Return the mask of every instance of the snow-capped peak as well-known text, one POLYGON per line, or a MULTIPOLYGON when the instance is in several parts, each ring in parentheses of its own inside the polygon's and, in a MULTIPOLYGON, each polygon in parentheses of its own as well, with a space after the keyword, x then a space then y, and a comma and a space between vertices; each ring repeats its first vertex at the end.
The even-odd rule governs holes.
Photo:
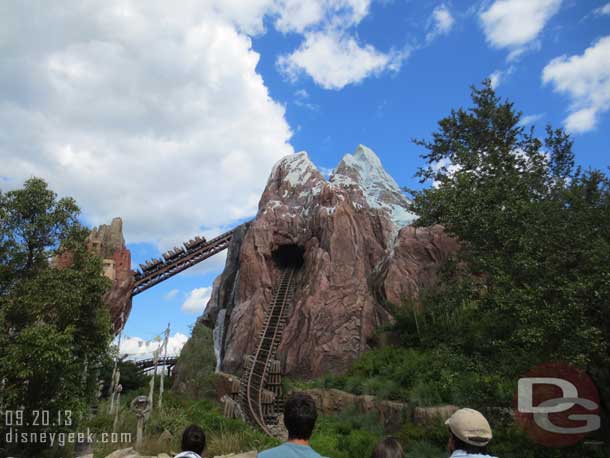
POLYGON ((279 160, 274 166, 271 173, 271 179, 281 178, 283 181, 287 181, 292 187, 296 187, 300 185, 304 185, 315 175, 321 175, 314 164, 310 160, 306 151, 301 152, 288 155, 279 160), (280 173, 281 177, 278 177, 278 173, 280 173))
POLYGON ((385 170, 378 156, 370 148, 359 144, 354 154, 346 154, 332 174, 329 181, 336 186, 349 187, 354 186, 360 188, 368 205, 373 208, 385 209, 390 215, 397 229, 409 224, 417 217, 412 213, 408 211, 408 202, 397 183, 385 170))
MULTIPOLYGON (((365 185, 370 185, 374 187, 380 187, 387 188, 400 193, 400 189, 395 181, 385 170, 378 156, 369 148, 360 144, 357 148, 354 154, 346 154, 332 175, 341 174, 342 163, 345 167, 354 169, 358 175, 357 183, 365 185)), ((345 169, 342 173, 345 174, 345 169)))

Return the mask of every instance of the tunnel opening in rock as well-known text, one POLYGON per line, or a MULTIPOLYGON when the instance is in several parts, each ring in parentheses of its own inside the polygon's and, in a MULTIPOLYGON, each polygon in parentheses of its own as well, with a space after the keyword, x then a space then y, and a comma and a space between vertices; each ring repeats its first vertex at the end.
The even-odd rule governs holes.
POLYGON ((289 244, 280 246, 272 252, 272 259, 278 267, 283 269, 288 268, 300 268, 304 263, 304 256, 305 250, 302 246, 295 244, 289 244))

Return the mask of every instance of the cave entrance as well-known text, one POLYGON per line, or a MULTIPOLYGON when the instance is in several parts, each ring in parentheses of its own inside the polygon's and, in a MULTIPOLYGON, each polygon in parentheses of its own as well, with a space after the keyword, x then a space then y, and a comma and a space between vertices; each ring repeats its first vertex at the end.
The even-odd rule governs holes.
POLYGON ((276 265, 281 269, 290 268, 300 268, 304 263, 304 256, 305 250, 302 246, 295 244, 289 244, 280 246, 272 252, 272 258, 276 265))

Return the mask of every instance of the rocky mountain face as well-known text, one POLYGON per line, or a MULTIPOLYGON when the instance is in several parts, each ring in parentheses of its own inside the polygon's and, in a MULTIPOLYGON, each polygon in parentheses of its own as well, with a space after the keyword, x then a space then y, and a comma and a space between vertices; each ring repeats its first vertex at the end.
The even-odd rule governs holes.
POLYGON ((240 228, 230 244, 225 270, 214 282, 212 296, 197 326, 207 325, 213 328, 218 369, 232 373, 240 373, 244 356, 254 351, 267 307, 270 302, 282 268, 288 265, 301 265, 294 299, 278 352, 285 373, 305 377, 315 377, 329 372, 342 372, 361 353, 369 348, 371 338, 378 327, 393 320, 387 303, 399 305, 404 298, 416 298, 420 289, 434 283, 439 265, 457 249, 457 243, 445 235, 440 227, 416 229, 407 225, 416 218, 407 209, 408 202, 393 179, 384 170, 378 157, 368 148, 360 145, 353 155, 347 153, 327 181, 303 152, 282 158, 274 167, 259 203, 258 214, 252 222, 240 228))
POLYGON ((104 274, 112 281, 112 288, 104 295, 104 301, 110 309, 113 326, 116 334, 123 327, 130 313, 132 304, 131 292, 133 287, 134 277, 131 268, 131 252, 126 248, 123 235, 121 218, 114 218, 110 225, 102 225, 92 229, 87 240, 87 246, 89 250, 95 253, 103 259, 104 274))

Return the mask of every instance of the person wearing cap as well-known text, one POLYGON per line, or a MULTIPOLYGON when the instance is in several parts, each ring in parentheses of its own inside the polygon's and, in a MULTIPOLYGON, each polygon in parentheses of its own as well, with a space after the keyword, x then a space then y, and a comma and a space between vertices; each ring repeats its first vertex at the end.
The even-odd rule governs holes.
POLYGON ((484 416, 479 412, 473 409, 468 408, 464 408, 456 411, 445 423, 449 429, 448 451, 451 453, 450 458, 479 458, 488 457, 486 448, 492 438, 492 433, 490 425, 484 416))

